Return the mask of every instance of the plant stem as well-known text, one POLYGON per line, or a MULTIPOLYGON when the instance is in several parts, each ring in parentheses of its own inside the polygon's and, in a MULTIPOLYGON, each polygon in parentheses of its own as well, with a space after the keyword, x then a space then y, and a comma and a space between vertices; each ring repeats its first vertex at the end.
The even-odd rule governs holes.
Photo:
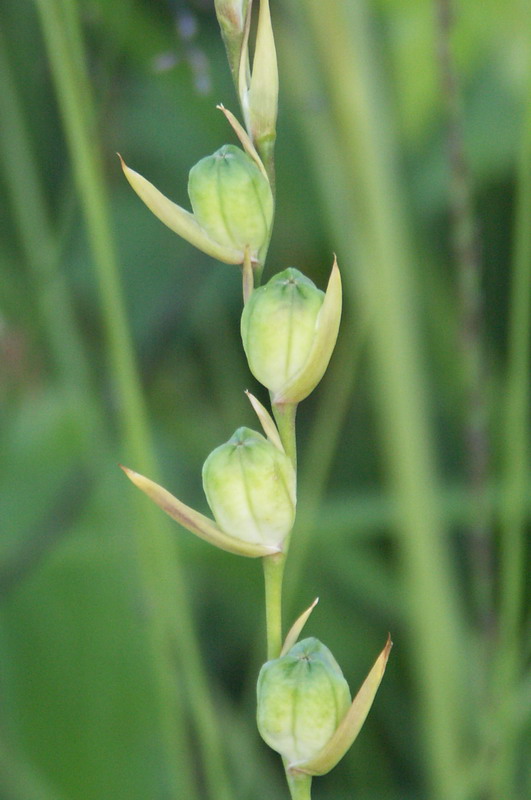
MULTIPOLYGON (((284 551, 278 555, 265 557, 263 561, 265 588, 267 650, 268 660, 279 656, 282 645, 282 586, 285 562, 289 545, 289 536, 284 543, 284 551)), ((296 416, 297 404, 272 404, 273 412, 283 446, 286 453, 292 462, 295 472, 297 467, 295 418, 296 416)))
MULTIPOLYGON (((530 352, 531 312, 531 171, 531 106, 528 102, 523 122, 522 141, 518 169, 518 183, 514 238, 515 244, 511 290, 508 365, 505 384, 504 457, 504 489, 501 506, 500 567, 499 656, 496 672, 496 686, 499 717, 493 725, 493 729, 504 733, 498 744, 498 756, 495 762, 490 797, 510 800, 518 795, 515 783, 516 765, 519 755, 516 738, 518 725, 515 700, 522 669, 522 622, 525 594, 526 556, 525 529, 529 511, 529 475, 528 471, 529 441, 528 427, 530 394, 528 373, 530 352)), ((527 62, 527 97, 531 99, 531 62, 527 62)), ((522 24, 522 31, 528 32, 528 26, 522 24)))
POLYGON ((291 795, 292 800, 311 800, 311 791, 312 777, 301 773, 293 775, 286 771, 287 780, 291 795))
POLYGON ((460 343, 464 371, 466 414, 464 425, 464 439, 469 489, 474 502, 475 512, 467 540, 477 618, 486 646, 493 630, 493 547, 488 504, 486 497, 490 450, 483 336, 484 332, 484 299, 482 285, 482 264, 479 239, 472 198, 470 171, 465 151, 457 72, 450 41, 453 24, 453 11, 449 0, 436 0, 439 60, 443 97, 445 103, 448 147, 449 195, 451 218, 451 233, 458 280, 460 343))
POLYGON ((268 660, 279 657, 283 642, 282 629, 282 585, 286 554, 280 552, 279 554, 262 558, 263 563, 265 587, 267 653, 268 660))
POLYGON ((276 404, 272 401, 272 407, 273 413, 284 449, 289 458, 291 459, 295 472, 297 471, 296 429, 295 422, 297 407, 297 403, 276 404))

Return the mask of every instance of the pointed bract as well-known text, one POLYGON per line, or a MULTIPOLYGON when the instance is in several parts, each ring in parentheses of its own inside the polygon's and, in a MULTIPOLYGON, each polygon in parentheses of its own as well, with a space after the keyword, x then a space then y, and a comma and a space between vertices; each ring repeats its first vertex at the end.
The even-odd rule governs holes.
POLYGON ((319 753, 312 757, 303 761, 293 761, 288 765, 288 769, 314 776, 326 774, 341 760, 358 735, 369 712, 384 674, 392 645, 392 641, 389 635, 387 642, 353 701, 348 711, 332 737, 319 753))
POLYGON ((164 196, 157 188, 141 175, 127 166, 120 155, 122 168, 127 179, 131 186, 140 198, 158 219, 173 231, 206 254, 227 264, 241 264, 244 256, 243 250, 215 241, 197 221, 195 216, 164 196))
POLYGON ((120 466, 128 478, 164 511, 171 517, 192 533, 223 550, 239 555, 250 557, 261 557, 273 554, 279 551, 278 547, 257 543, 253 543, 233 538, 222 531, 212 520, 183 503, 162 487, 144 476, 126 467, 120 466))
POLYGON ((282 444, 278 430, 272 417, 264 406, 256 397, 246 390, 245 392, 253 408, 256 413, 268 440, 283 453, 285 452, 284 448, 282 444))
POLYGON ((274 398, 274 402, 281 403, 297 402, 308 395, 320 381, 326 370, 336 343, 340 324, 342 305, 342 292, 341 277, 335 256, 324 300, 316 322, 316 331, 306 363, 291 379, 274 398))
POLYGON ((285 639, 280 655, 280 658, 287 653, 296 643, 302 630, 313 610, 319 601, 317 597, 310 606, 299 617, 292 626, 285 639))
POLYGON ((263 175, 267 178, 267 172, 261 159, 248 134, 241 124, 230 110, 224 107, 223 104, 219 104, 215 107, 222 112, 231 126, 247 154, 253 159, 263 175))
POLYGON ((278 110, 278 93, 279 89, 277 60, 270 13, 269 0, 260 0, 260 6, 255 47, 250 84, 247 100, 247 112, 249 125, 252 138, 269 172, 273 163, 273 152, 276 135, 276 125, 278 110))

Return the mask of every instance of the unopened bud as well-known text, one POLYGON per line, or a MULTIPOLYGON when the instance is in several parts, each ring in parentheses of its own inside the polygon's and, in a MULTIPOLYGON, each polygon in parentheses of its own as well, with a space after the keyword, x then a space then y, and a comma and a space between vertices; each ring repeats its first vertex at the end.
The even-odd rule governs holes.
POLYGON ((273 403, 299 402, 313 390, 326 370, 337 337, 341 308, 341 284, 337 264, 334 265, 326 295, 298 270, 290 268, 276 275, 264 286, 254 290, 244 308, 241 321, 242 340, 251 372, 272 393, 273 403))
POLYGON ((258 704, 257 719, 259 732, 268 745, 283 756, 288 765, 310 759, 319 754, 333 736, 350 706, 350 693, 348 685, 330 650, 315 638, 307 638, 294 645, 286 655, 266 663, 259 674, 257 689, 258 704))
POLYGON ((215 0, 215 8, 223 40, 225 44, 227 55, 235 83, 238 84, 238 77, 240 68, 247 16, 250 11, 250 5, 249 0, 215 0))
POLYGON ((243 251, 249 246, 252 259, 262 262, 269 242, 273 216, 273 198, 268 180, 250 156, 234 145, 225 145, 213 154, 200 160, 190 171, 188 189, 196 220, 212 239, 224 246, 243 251))
POLYGON ((246 542, 279 546, 290 532, 294 523, 296 499, 295 492, 295 474, 290 460, 282 451, 260 434, 247 428, 239 428, 229 441, 214 450, 207 459, 203 468, 203 485, 209 505, 220 529, 230 536, 246 542))

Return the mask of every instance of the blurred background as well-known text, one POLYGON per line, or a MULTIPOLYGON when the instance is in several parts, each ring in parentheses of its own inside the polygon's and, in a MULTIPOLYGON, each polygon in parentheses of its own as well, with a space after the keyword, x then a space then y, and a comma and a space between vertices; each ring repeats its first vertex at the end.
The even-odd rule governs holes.
MULTIPOLYGON (((199 474, 206 455, 242 425, 257 426, 243 389, 267 399, 248 371, 240 344, 241 282, 237 268, 216 263, 176 237, 146 210, 123 178, 115 152, 177 202, 188 207, 186 184, 190 166, 234 138, 216 104, 239 112, 211 0, 2 0, 0 7, 0 692, 0 799, 5 800, 264 800, 288 796, 278 757, 261 742, 255 727, 255 680, 265 654, 261 564, 213 549, 170 522, 126 481, 118 462, 158 479, 185 502, 207 512, 199 474)), ((306 631, 329 645, 355 692, 391 631, 395 645, 382 686, 360 737, 336 770, 313 783, 315 800, 523 800, 531 796, 531 627, 529 569, 528 365, 531 252, 530 8, 521 0, 476 3, 414 0, 271 0, 282 82, 277 147, 277 213, 265 276, 295 265, 324 289, 336 251, 345 286, 345 311, 337 348, 324 381, 298 411, 300 477, 298 522, 286 574, 285 625, 320 596, 306 631)))

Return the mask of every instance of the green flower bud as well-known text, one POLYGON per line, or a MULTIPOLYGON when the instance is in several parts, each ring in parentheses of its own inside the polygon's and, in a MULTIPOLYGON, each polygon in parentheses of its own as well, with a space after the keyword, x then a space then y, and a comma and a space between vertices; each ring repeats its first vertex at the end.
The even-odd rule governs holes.
POLYGON ((290 268, 274 276, 265 286, 253 291, 244 308, 241 321, 241 331, 243 343, 251 372, 272 394, 273 402, 299 402, 313 390, 321 378, 327 366, 337 337, 341 308, 341 285, 337 264, 334 265, 326 295, 298 270, 290 268))
POLYGON ((249 0, 215 0, 215 8, 233 77, 236 86, 238 86, 239 73, 243 47, 245 39, 245 32, 246 22, 251 9, 249 0))
POLYGON ((195 218, 210 237, 221 245, 243 251, 249 246, 252 259, 263 262, 270 236, 273 217, 273 198, 268 180, 250 156, 234 145, 225 145, 212 155, 201 159, 190 171, 188 189, 195 218))
POLYGON ((265 742, 285 759, 288 765, 308 760, 318 755, 331 739, 349 709, 351 700, 349 688, 340 668, 328 648, 315 638, 307 638, 294 645, 287 654, 264 664, 259 675, 257 689, 258 704, 257 715, 258 729, 265 742))
POLYGON ((214 450, 207 459, 203 468, 203 486, 210 507, 220 529, 227 535, 250 543, 279 546, 291 530, 294 522, 296 498, 295 491, 295 475, 289 457, 259 433, 243 427, 238 429, 229 441, 214 450))

